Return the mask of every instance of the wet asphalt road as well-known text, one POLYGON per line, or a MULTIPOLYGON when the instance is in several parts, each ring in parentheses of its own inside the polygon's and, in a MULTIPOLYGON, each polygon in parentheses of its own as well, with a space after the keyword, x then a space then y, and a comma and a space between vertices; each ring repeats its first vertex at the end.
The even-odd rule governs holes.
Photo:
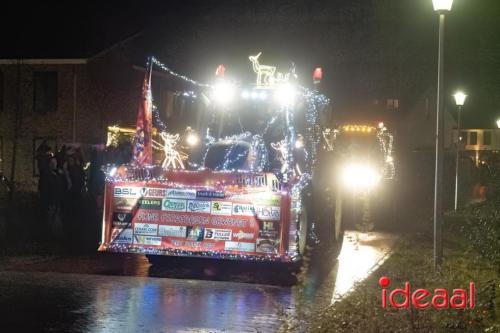
POLYGON ((322 309, 351 291, 353 284, 369 275, 389 254, 396 237, 385 233, 361 234, 347 231, 342 250, 338 260, 332 255, 311 260, 308 271, 296 277, 289 273, 285 267, 268 264, 225 262, 203 259, 170 258, 162 267, 150 266, 145 256, 129 255, 101 254, 83 257, 27 258, 8 260, 0 265, 0 320, 2 331, 58 332, 276 332, 286 327, 293 332, 304 332, 307 327, 307 313, 322 309))

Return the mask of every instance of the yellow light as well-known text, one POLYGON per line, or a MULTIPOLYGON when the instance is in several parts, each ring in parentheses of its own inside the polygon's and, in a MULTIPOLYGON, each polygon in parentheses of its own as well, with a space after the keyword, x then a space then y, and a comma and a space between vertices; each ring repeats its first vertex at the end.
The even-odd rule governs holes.
POLYGON ((341 175, 341 180, 344 185, 345 186, 351 189, 358 190, 367 190, 372 188, 380 181, 381 175, 377 173, 376 169, 369 165, 363 164, 349 164, 345 166, 341 175))
POLYGON ((290 84, 286 83, 279 86, 278 86, 275 92, 275 98, 277 102, 283 106, 290 106, 294 104, 296 92, 295 88, 290 84))
POLYGON ((214 100, 219 104, 224 105, 225 105, 229 104, 233 99, 236 91, 236 87, 232 84, 226 81, 223 81, 218 83, 214 86, 213 95, 214 100))
POLYGON ((435 12, 436 11, 450 11, 452 7, 453 1, 454 0, 432 0, 435 12))
POLYGON ((457 106, 463 106, 467 97, 467 95, 461 91, 458 91, 453 95, 457 106))
POLYGON ((196 146, 198 144, 199 140, 199 138, 197 134, 195 133, 189 133, 186 138, 186 141, 189 146, 196 146))

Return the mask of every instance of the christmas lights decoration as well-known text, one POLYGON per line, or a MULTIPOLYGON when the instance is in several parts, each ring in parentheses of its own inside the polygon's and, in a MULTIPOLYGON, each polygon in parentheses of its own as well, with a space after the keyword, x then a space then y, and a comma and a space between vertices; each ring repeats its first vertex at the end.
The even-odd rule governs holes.
MULTIPOLYGON (((103 244, 107 250, 117 252, 133 252, 150 254, 188 256, 198 256, 242 260, 269 261, 294 261, 300 258, 298 251, 299 238, 298 227, 302 205, 302 195, 305 187, 310 184, 322 135, 319 124, 319 112, 329 104, 330 100, 316 91, 292 83, 296 77, 294 65, 287 74, 278 73, 275 66, 261 65, 258 60, 261 53, 254 56, 250 56, 254 70, 257 75, 257 87, 246 90, 239 90, 235 96, 252 99, 269 106, 269 111, 274 111, 266 123, 264 129, 261 133, 254 134, 247 132, 221 138, 212 137, 209 130, 200 139, 199 143, 203 158, 199 164, 186 162, 193 170, 185 170, 183 160, 188 157, 178 150, 180 134, 168 134, 167 127, 162 121, 157 107, 152 105, 153 123, 159 130, 163 144, 153 141, 154 148, 165 151, 165 157, 161 166, 148 165, 141 167, 130 165, 115 166, 107 165, 106 180, 111 183, 119 181, 130 182, 139 181, 152 182, 180 189, 200 189, 200 185, 191 185, 167 180, 167 175, 179 173, 183 174, 195 173, 205 168, 206 157, 211 147, 217 144, 228 144, 218 170, 214 174, 237 172, 242 178, 255 176, 255 172, 268 172, 270 167, 269 152, 271 148, 277 151, 282 161, 281 171, 275 176, 278 180, 275 188, 273 179, 273 190, 289 193, 294 201, 293 206, 297 213, 290 216, 290 223, 295 227, 290 229, 293 234, 284 255, 256 255, 232 254, 216 251, 189 251, 166 247, 152 248, 130 244, 103 244), (294 87, 294 99, 292 103, 273 104, 271 96, 281 84, 286 83, 294 87), (305 106, 305 130, 300 129, 304 139, 299 141, 294 117, 299 105, 305 106), (294 159, 294 151, 298 149, 304 149, 306 165, 302 173, 294 159), (240 170, 234 166, 243 165, 248 166, 248 170, 240 170), (248 150, 236 148, 239 144, 249 148, 248 150), (298 141, 303 142, 303 147, 296 147, 298 141), (273 143, 268 141, 276 140, 276 135, 280 141, 273 143)), ((195 98, 201 94, 205 95, 206 90, 214 92, 214 85, 201 83, 173 71, 155 58, 151 58, 152 63, 162 70, 195 86, 196 91, 177 92, 178 97, 195 98)), ((222 181, 214 179, 204 185, 208 191, 215 187, 227 190, 234 186, 242 186, 237 180, 222 181)), ((225 69, 220 68, 218 77, 220 81, 225 69)))
POLYGON ((182 160, 180 152, 174 149, 178 142, 180 138, 179 134, 172 135, 165 132, 161 132, 160 135, 164 143, 163 145, 159 144, 160 143, 155 142, 156 145, 160 145, 164 152, 165 157, 162 164, 162 168, 166 169, 171 168, 175 169, 180 168, 184 169, 185 168, 182 160))
POLYGON ((270 86, 274 84, 274 74, 276 70, 276 66, 262 65, 260 64, 258 59, 263 52, 259 52, 256 56, 249 56, 249 60, 252 62, 252 66, 254 71, 257 75, 256 82, 257 86, 270 86))
POLYGON ((364 125, 345 125, 333 130, 328 128, 322 131, 322 136, 328 150, 331 151, 335 149, 335 142, 339 134, 343 132, 355 132, 363 134, 368 134, 375 133, 378 144, 384 160, 383 175, 384 179, 394 179, 395 175, 395 170, 394 161, 392 156, 393 150, 393 136, 386 128, 383 123, 379 123, 378 128, 364 125))
POLYGON ((211 87, 211 85, 203 83, 201 83, 190 78, 184 75, 179 74, 175 72, 169 68, 157 59, 154 57, 152 57, 151 60, 153 64, 154 64, 164 71, 175 77, 190 83, 196 86, 201 87, 211 87))

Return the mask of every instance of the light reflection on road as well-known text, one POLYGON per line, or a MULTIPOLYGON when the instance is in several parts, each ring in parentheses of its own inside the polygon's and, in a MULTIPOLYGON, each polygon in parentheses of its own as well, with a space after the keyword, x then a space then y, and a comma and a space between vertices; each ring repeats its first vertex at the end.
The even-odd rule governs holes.
MULTIPOLYGON (((185 279, 146 276, 152 271, 144 268, 147 263, 143 257, 132 257, 126 261, 136 261, 137 271, 136 276, 105 275, 96 268, 100 266, 89 261, 83 265, 89 273, 101 272, 100 275, 53 273, 57 271, 69 273, 82 273, 82 270, 71 272, 68 268, 58 269, 58 263, 47 263, 33 270, 43 270, 42 266, 50 268, 38 273, 0 270, 0 310, 3 328, 30 331, 50 330, 54 331, 115 332, 275 332, 285 324, 294 328, 290 331, 303 332, 307 324, 304 320, 310 312, 328 306, 335 300, 349 292, 355 282, 365 278, 387 257, 396 237, 382 233, 361 234, 347 231, 338 263, 335 258, 321 261, 312 261, 303 283, 293 286, 275 286, 252 283, 231 282, 231 278, 221 281, 213 281, 189 278, 185 279), (26 322, 26 316, 34 319, 26 322)), ((129 267, 119 273, 109 269, 106 274, 131 274, 132 269, 129 267)))
POLYGON ((362 233, 354 231, 346 231, 343 246, 340 254, 338 258, 338 270, 332 299, 332 303, 340 299, 349 293, 353 288, 355 284, 363 281, 387 259, 389 255, 396 238, 394 235, 390 234, 376 232, 366 233, 362 233))

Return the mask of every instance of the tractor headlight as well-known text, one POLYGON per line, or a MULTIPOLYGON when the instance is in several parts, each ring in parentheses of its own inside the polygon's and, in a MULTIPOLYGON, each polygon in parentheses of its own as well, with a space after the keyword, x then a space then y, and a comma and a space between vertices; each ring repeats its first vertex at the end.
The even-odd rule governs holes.
POLYGON ((380 180, 381 176, 373 166, 366 164, 354 164, 348 164, 342 169, 341 176, 341 180, 343 185, 351 189, 358 190, 368 190, 374 187, 380 180))

